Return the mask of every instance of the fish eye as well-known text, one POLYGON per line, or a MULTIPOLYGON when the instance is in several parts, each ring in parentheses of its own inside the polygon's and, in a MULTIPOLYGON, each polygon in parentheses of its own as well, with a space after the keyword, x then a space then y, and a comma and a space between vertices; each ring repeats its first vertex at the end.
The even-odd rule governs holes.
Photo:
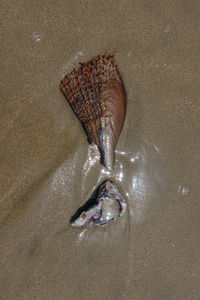
POLYGON ((86 218, 86 214, 84 212, 81 217, 83 218, 81 219, 85 219, 86 218))

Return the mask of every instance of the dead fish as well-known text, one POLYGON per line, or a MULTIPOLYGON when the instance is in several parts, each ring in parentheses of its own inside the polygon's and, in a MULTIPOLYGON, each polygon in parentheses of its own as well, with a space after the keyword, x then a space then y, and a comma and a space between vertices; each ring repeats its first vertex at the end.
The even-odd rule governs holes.
POLYGON ((127 205, 120 195, 118 190, 115 184, 110 180, 105 180, 93 193, 89 200, 81 207, 80 207, 72 217, 70 221, 71 225, 75 227, 79 227, 86 226, 84 227, 98 226, 105 225, 114 220, 118 217, 120 217, 125 213, 127 205))
POLYGON ((127 99, 125 88, 114 58, 115 54, 111 55, 108 52, 104 55, 100 55, 92 59, 86 63, 82 63, 80 69, 75 69, 70 73, 65 76, 60 85, 62 91, 77 117, 80 121, 87 134, 89 142, 97 145, 101 154, 101 162, 108 170, 112 171, 114 163, 114 154, 117 142, 121 132, 124 122, 126 113, 127 99))

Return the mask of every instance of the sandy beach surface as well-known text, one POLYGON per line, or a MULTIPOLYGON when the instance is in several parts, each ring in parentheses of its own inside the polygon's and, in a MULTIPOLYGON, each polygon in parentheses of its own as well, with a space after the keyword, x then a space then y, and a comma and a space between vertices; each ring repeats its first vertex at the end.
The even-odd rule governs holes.
POLYGON ((1 12, 0 137, 0 300, 87 300, 92 299, 107 300, 200 300, 200 137, 200 1, 98 0, 48 1, 2 0, 1 12), (80 63, 106 51, 117 51, 116 59, 127 91, 128 106, 125 124, 117 146, 114 172, 110 174, 99 163, 99 154, 96 146, 88 144, 86 135, 59 88, 60 79, 80 63), (72 228, 69 223, 70 217, 87 199, 99 182, 110 177, 117 185, 128 205, 126 214, 108 226, 100 228, 84 229, 72 228))

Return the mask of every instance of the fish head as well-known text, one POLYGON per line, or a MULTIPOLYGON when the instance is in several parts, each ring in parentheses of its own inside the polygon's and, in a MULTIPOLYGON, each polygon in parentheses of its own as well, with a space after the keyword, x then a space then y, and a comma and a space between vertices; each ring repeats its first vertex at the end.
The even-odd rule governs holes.
POLYGON ((85 227, 98 226, 102 226, 107 224, 118 217, 122 216, 126 209, 126 204, 121 197, 119 193, 117 188, 113 182, 109 180, 105 180, 97 189, 95 192, 96 198, 92 198, 87 201, 83 206, 78 209, 76 213, 72 216, 70 224, 75 227, 80 227, 84 226, 85 227))
POLYGON ((99 219, 101 215, 102 212, 101 207, 101 202, 95 205, 95 204, 91 206, 91 207, 86 210, 82 210, 82 211, 79 216, 77 216, 74 220, 72 216, 71 222, 70 222, 73 227, 83 227, 83 226, 87 227, 95 225, 95 221, 99 219))

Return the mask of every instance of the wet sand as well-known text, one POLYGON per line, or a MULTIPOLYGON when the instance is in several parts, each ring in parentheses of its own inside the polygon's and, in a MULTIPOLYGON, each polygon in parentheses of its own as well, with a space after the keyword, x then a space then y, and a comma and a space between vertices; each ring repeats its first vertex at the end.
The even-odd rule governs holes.
POLYGON ((45 1, 13 1, 2 1, 1 83, 0 136, 0 157, 1 161, 0 176, 0 296, 1 300, 98 299, 171 300, 200 299, 200 203, 199 199, 200 147, 200 86, 199 82, 200 38, 200 3, 196 1, 85 1, 45 1), (116 162, 113 174, 106 174, 106 170, 99 164, 99 155, 96 147, 88 145, 83 129, 59 89, 59 82, 65 73, 105 50, 118 51, 117 60, 128 95, 128 107, 126 121, 116 149, 116 162), (70 227, 69 220, 74 211, 85 202, 99 181, 112 177, 128 204, 128 209, 124 217, 104 228, 76 229, 70 227))

